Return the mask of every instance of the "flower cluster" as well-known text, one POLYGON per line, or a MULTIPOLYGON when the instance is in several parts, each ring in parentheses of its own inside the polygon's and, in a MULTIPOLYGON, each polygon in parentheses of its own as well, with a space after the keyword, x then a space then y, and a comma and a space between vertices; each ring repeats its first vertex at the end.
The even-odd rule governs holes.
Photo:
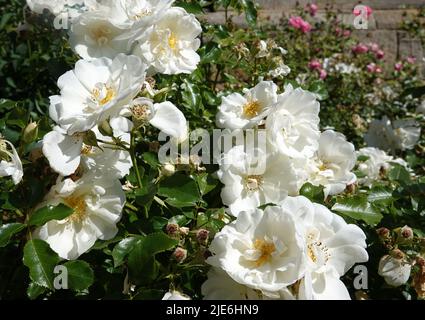
POLYGON ((229 206, 229 212, 235 216, 241 211, 269 203, 276 203, 288 195, 297 195, 302 185, 307 182, 317 186, 324 186, 325 196, 338 194, 344 191, 346 187, 356 181, 356 177, 351 171, 354 167, 357 159, 354 146, 341 134, 331 130, 327 130, 321 133, 319 129, 319 112, 320 106, 315 95, 305 90, 288 85, 283 93, 278 94, 278 87, 271 81, 263 81, 251 89, 245 90, 244 95, 237 93, 224 97, 217 113, 216 122, 218 127, 235 130, 256 128, 265 126, 266 141, 254 150, 247 150, 242 146, 237 146, 225 153, 221 158, 218 176, 224 185, 221 196, 224 204, 229 206))
POLYGON ((125 200, 125 194, 119 180, 129 174, 134 164, 134 151, 131 141, 133 132, 143 126, 150 124, 171 136, 176 143, 186 140, 188 129, 187 122, 182 112, 170 102, 153 103, 155 92, 146 80, 147 74, 162 73, 166 74, 189 73, 195 69, 200 57, 196 53, 200 43, 197 37, 201 31, 199 22, 182 8, 172 6, 173 1, 120 0, 116 1, 76 1, 49 2, 45 1, 28 1, 29 7, 38 12, 47 9, 57 14, 66 8, 78 5, 80 14, 72 20, 70 32, 70 45, 83 58, 76 63, 74 69, 63 74, 57 82, 61 94, 50 97, 50 117, 57 125, 43 137, 42 150, 52 169, 60 175, 40 206, 64 204, 74 210, 72 215, 61 221, 52 220, 34 231, 34 236, 44 240, 64 259, 74 259, 91 248, 97 239, 107 240, 113 238, 117 232, 116 224, 120 219, 125 200))
POLYGON ((359 227, 347 223, 340 217, 321 205, 310 202, 307 198, 300 196, 286 198, 275 206, 269 206, 263 210, 259 209, 240 212, 236 220, 223 228, 221 232, 217 234, 209 248, 214 255, 207 260, 213 267, 206 282, 202 285, 202 291, 206 299, 224 298, 229 299, 282 299, 286 300, 297 299, 351 299, 344 284, 339 278, 349 270, 355 263, 367 261, 365 235, 359 227))
POLYGON ((405 119, 392 121, 385 116, 379 120, 373 120, 370 124, 369 129, 364 138, 369 147, 377 147, 386 151, 390 151, 412 149, 418 141, 421 133, 421 129, 418 123, 412 119, 405 119))
POLYGON ((297 195, 306 181, 316 186, 323 185, 325 196, 339 194, 356 181, 356 175, 350 171, 354 168, 357 158, 354 146, 341 134, 331 130, 319 131, 319 104, 315 95, 305 90, 287 85, 283 93, 279 94, 277 85, 269 81, 262 81, 256 87, 244 91, 244 95, 235 93, 223 98, 216 120, 218 127, 235 130, 265 128, 265 142, 258 138, 257 147, 238 145, 223 154, 220 160, 219 178, 224 185, 221 196, 231 215, 237 217, 236 221, 225 227, 215 238, 210 246, 213 256, 207 260, 214 267, 202 289, 206 298, 216 298, 221 293, 230 298, 313 299, 349 299, 348 291, 339 279, 354 263, 367 261, 365 235, 358 227, 346 224, 341 218, 322 206, 311 203, 308 199, 297 195), (278 204, 262 210, 256 208, 269 204, 278 204), (350 250, 350 258, 341 252, 345 250, 350 250))

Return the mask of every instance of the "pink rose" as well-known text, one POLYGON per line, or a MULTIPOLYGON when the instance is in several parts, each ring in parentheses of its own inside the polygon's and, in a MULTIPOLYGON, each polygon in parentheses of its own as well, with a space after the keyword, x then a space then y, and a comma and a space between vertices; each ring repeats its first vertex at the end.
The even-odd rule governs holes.
POLYGON ((313 59, 309 62, 308 67, 312 70, 318 70, 322 68, 322 66, 321 62, 317 59, 313 59))
POLYGON ((379 45, 376 43, 369 43, 370 50, 373 52, 378 52, 376 51, 380 50, 379 45))
POLYGON ((311 31, 312 27, 311 26, 307 21, 303 20, 300 16, 295 16, 297 17, 290 17, 289 22, 290 25, 296 29, 298 29, 302 31, 303 33, 307 33, 311 31))
POLYGON ((364 44, 360 43, 358 44, 354 47, 352 49, 353 52, 357 54, 360 54, 368 52, 369 48, 364 44))
MULTIPOLYGON (((366 16, 368 19, 373 12, 372 8, 368 6, 364 6, 366 11, 366 16)), ((353 11, 353 14, 356 16, 358 16, 362 14, 361 10, 355 8, 353 11)))
POLYGON ((371 63, 366 66, 367 71, 371 73, 382 73, 382 69, 379 65, 378 67, 375 63, 371 63))
POLYGON ((301 28, 300 28, 303 33, 307 33, 311 31, 312 27, 309 22, 302 20, 301 24, 301 28))
POLYGON ((385 55, 385 52, 382 50, 378 50, 375 54, 377 59, 383 59, 385 55))
POLYGON ((327 76, 327 74, 326 70, 322 69, 321 69, 319 73, 319 75, 320 79, 324 80, 327 76))
POLYGON ((300 20, 302 20, 302 18, 298 16, 296 17, 290 17, 289 22, 290 25, 295 28, 298 29, 300 28, 300 20))
POLYGON ((317 14, 318 8, 319 7, 315 4, 314 3, 310 4, 307 4, 307 9, 308 9, 311 16, 313 17, 317 14))
POLYGON ((344 30, 343 33, 344 38, 345 37, 349 37, 351 35, 351 31, 349 30, 344 30))
POLYGON ((406 58, 406 61, 410 64, 415 64, 416 62, 416 57, 412 56, 410 56, 406 58))
POLYGON ((403 66, 404 65, 400 62, 397 62, 394 66, 395 71, 400 72, 402 70, 403 66))

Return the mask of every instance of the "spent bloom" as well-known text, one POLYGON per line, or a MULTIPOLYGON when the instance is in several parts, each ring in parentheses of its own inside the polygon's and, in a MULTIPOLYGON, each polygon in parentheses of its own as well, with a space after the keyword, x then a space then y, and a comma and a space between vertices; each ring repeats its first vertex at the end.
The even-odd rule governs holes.
POLYGON ((14 183, 16 185, 20 183, 23 177, 23 168, 22 163, 18 154, 15 148, 12 143, 4 139, 0 135, 0 176, 2 177, 11 176, 14 183))

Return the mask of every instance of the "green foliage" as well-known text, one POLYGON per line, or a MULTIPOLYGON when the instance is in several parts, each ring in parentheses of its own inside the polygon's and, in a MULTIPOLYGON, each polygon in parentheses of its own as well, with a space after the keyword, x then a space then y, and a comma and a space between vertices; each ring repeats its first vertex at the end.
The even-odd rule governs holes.
POLYGON ((54 273, 54 269, 59 263, 60 259, 56 253, 51 249, 47 243, 41 240, 35 239, 27 242, 24 248, 24 254, 23 261, 24 265, 28 267, 30 271, 30 277, 33 282, 37 285, 43 287, 53 290, 54 273))
MULTIPOLYGON (((65 299, 80 297, 91 299, 159 299, 171 288, 183 289, 195 299, 201 298, 200 285, 206 279, 209 241, 232 219, 226 213, 220 195, 221 185, 214 174, 218 166, 175 163, 176 174, 165 174, 157 155, 157 130, 143 126, 134 131, 134 156, 138 165, 124 181, 127 201, 118 225, 119 231, 114 239, 98 242, 76 261, 63 262, 45 241, 30 238, 33 230, 49 221, 67 219, 74 211, 63 204, 53 207, 39 207, 58 176, 49 167, 35 142, 51 130, 53 124, 48 115, 48 97, 58 93, 57 78, 72 68, 78 57, 69 49, 66 32, 52 29, 52 16, 33 14, 23 9, 25 0, 12 0, 0 7, 0 134, 15 145, 24 165, 24 180, 16 187, 9 178, 0 178, 0 298, 65 299), (54 290, 54 267, 60 264, 68 269, 70 290, 54 290), (37 137, 24 138, 25 128, 32 122, 38 123, 37 137), (200 243, 195 236, 198 229, 207 229, 210 233, 208 243, 200 243), (180 263, 173 255, 177 247, 187 250, 187 258, 180 263), (123 293, 123 282, 134 289, 123 293)), ((203 23, 202 45, 198 51, 201 61, 196 71, 189 75, 155 76, 156 88, 155 102, 171 101, 183 111, 192 128, 204 128, 210 131, 215 127, 215 114, 223 96, 252 87, 261 79, 275 81, 281 93, 287 84, 310 90, 320 101, 321 129, 331 127, 345 135, 358 149, 365 145, 363 137, 371 120, 387 116, 391 119, 413 117, 423 126, 425 118, 414 112, 424 95, 424 84, 415 65, 405 63, 403 71, 395 72, 370 52, 363 55, 353 54, 352 47, 359 42, 354 36, 342 36, 341 31, 351 31, 350 27, 342 24, 333 12, 325 12, 325 19, 315 22, 314 31, 307 35, 291 27, 286 18, 276 26, 259 20, 255 0, 226 0, 208 1, 186 0, 175 3, 196 15, 222 10, 225 22, 222 26, 203 23), (331 68, 340 63, 353 66, 359 72, 345 73, 329 71, 325 79, 307 66, 313 58, 324 64, 329 57, 331 68), (291 74, 275 76, 270 73, 283 63, 291 68, 291 74), (375 63, 385 69, 381 74, 366 72, 366 65, 375 63), (247 21, 243 28, 232 22, 233 15, 242 15, 247 21), (259 58, 260 40, 267 42, 267 55, 259 58), (287 49, 284 55, 279 47, 287 49)), ((307 183, 302 186, 300 194, 333 210, 348 222, 358 225, 366 233, 368 243, 370 280, 368 293, 371 298, 401 298, 406 292, 415 299, 416 293, 409 283, 403 288, 388 288, 377 273, 379 258, 400 247, 411 260, 424 252, 423 242, 425 231, 425 141, 423 133, 415 149, 394 153, 408 162, 411 171, 396 163, 388 170, 384 170, 370 188, 355 184, 339 195, 324 197, 324 188, 307 183), (398 230, 405 225, 414 228, 415 239, 408 243, 399 241, 398 230), (391 229, 391 241, 381 241, 375 230, 383 227, 391 229)), ((84 144, 97 147, 98 143, 93 131, 84 136, 84 144)), ((405 24, 405 29, 414 34, 421 33, 420 23, 415 22, 405 24)), ((308 20, 303 8, 297 8, 298 13, 308 20)), ((342 280, 352 284, 349 274, 342 280)), ((369 160, 360 156, 358 163, 369 160)), ((360 171, 356 170, 358 178, 362 178, 360 171)))
POLYGON ((28 226, 40 226, 51 220, 62 220, 66 218, 72 214, 74 210, 60 203, 58 206, 47 206, 37 210, 30 217, 28 221, 28 226))

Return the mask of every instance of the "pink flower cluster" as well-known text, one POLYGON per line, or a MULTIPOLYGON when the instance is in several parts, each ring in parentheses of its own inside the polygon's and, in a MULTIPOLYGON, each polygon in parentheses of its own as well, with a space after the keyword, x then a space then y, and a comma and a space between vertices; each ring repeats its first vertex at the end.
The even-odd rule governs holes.
MULTIPOLYGON (((394 69, 396 72, 400 72, 403 69, 404 65, 402 61, 400 61, 396 63, 395 62, 394 69)), ((410 57, 405 58, 406 63, 409 64, 415 64, 416 62, 416 57, 412 56, 408 56, 410 57)))
POLYGON ((376 59, 380 60, 384 58, 385 54, 385 52, 381 49, 377 43, 369 43, 368 45, 361 43, 358 44, 352 48, 352 51, 356 54, 361 54, 366 53, 370 51, 371 52, 375 55, 376 59))
POLYGON ((327 73, 325 69, 323 69, 322 63, 317 59, 313 58, 308 64, 309 69, 313 71, 317 71, 319 74, 320 79, 324 80, 327 76, 327 73))
POLYGON ((350 37, 351 33, 351 31, 347 29, 345 30, 341 29, 340 27, 336 27, 335 30, 336 35, 339 36, 348 37, 346 38, 350 37))
POLYGON ((289 22, 290 25, 296 29, 298 29, 302 31, 303 33, 307 33, 311 31, 312 27, 309 22, 308 22, 304 20, 299 16, 295 16, 297 17, 290 17, 289 22))
POLYGON ((367 71, 371 73, 382 73, 382 68, 374 63, 371 63, 366 66, 367 71))
MULTIPOLYGON (((373 12, 372 8, 368 6, 364 6, 366 11, 366 17, 369 18, 373 12)), ((362 14, 361 10, 355 8, 354 10, 353 8, 353 14, 356 16, 358 16, 362 14)))

